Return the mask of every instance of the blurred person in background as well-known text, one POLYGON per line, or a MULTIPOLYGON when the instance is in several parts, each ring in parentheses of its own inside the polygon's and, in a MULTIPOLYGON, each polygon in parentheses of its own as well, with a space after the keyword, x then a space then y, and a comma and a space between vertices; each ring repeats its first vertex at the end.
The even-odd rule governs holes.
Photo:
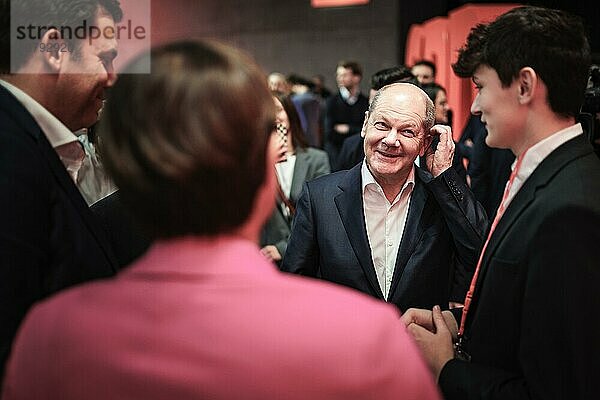
MULTIPOLYGON (((434 103, 435 109, 435 124, 449 125, 448 115, 450 108, 448 104, 446 90, 440 85, 436 83, 428 83, 421 86, 423 90, 434 103)), ((462 161, 463 157, 459 147, 455 145, 455 149, 453 159, 452 166, 460 177, 466 182, 466 169, 465 169, 462 161)), ((431 144, 431 148, 435 150, 439 142, 439 137, 434 137, 431 144)), ((420 162, 423 158, 421 157, 418 159, 420 167, 427 168, 426 162, 420 162)))
POLYGON ((368 98, 360 92, 360 85, 362 78, 362 67, 357 62, 351 61, 340 61, 337 66, 336 73, 336 79, 338 86, 338 93, 332 96, 327 100, 324 133, 324 148, 329 157, 330 165, 336 165, 338 155, 345 140, 352 135, 360 133, 364 119, 364 114, 368 108, 368 98))
POLYGON ((324 151, 308 146, 302 134, 302 130, 297 112, 289 97, 276 93, 273 98, 275 103, 276 115, 275 121, 279 129, 284 130, 287 147, 285 160, 275 164, 278 183, 278 194, 276 207, 263 229, 261 236, 261 251, 265 257, 279 265, 286 250, 296 203, 301 192, 302 187, 305 182, 330 172, 330 168, 327 155, 324 151))

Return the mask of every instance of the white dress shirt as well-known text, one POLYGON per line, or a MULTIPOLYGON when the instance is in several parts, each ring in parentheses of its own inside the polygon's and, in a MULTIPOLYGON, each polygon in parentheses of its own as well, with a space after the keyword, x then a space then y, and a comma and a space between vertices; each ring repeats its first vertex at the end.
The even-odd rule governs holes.
MULTIPOLYGON (((537 143, 528 149, 523 159, 519 170, 516 175, 507 197, 503 204, 506 209, 524 183, 544 159, 557 148, 563 144, 579 135, 583 134, 582 125, 578 123, 557 132, 537 143)), ((511 168, 514 170, 517 160, 516 159, 511 168)))
POLYGON ((371 251, 372 259, 380 288, 387 301, 395 268, 396 260, 408 213, 410 201, 415 182, 415 172, 414 165, 403 187, 392 203, 387 200, 382 188, 375 180, 364 161, 361 170, 362 182, 363 204, 367 234, 371 251))

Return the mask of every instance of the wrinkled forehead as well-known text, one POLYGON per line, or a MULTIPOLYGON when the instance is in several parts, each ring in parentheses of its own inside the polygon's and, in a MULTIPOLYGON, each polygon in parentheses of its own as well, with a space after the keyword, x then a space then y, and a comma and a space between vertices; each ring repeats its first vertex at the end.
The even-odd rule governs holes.
POLYGON ((402 83, 398 83, 381 89, 379 95, 372 112, 373 116, 390 116, 413 115, 418 117, 423 121, 426 116, 426 104, 424 96, 427 96, 422 90, 412 84, 402 83))

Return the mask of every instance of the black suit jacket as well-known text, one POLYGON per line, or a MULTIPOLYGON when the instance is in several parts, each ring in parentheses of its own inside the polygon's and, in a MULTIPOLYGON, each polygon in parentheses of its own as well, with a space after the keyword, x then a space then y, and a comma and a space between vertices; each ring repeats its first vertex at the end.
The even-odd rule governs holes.
POLYGON ((58 156, 33 118, 11 93, 0 86, 0 351, 0 374, 3 369, 15 333, 23 317, 32 304, 63 288, 92 279, 112 276, 116 271, 116 263, 103 229, 98 224, 58 156))
POLYGON ((150 236, 136 224, 130 213, 122 203, 120 192, 116 191, 93 204, 90 207, 93 213, 96 214, 108 233, 109 241, 114 251, 118 264, 119 268, 126 267, 145 252, 149 248, 152 243, 150 236))
POLYGON ((469 165, 469 174, 471 178, 471 188, 478 201, 483 205, 490 220, 494 218, 503 196, 505 186, 510 176, 512 164, 516 158, 510 149, 504 149, 490 148, 485 142, 487 135, 487 131, 485 133, 474 138, 471 159, 469 165))
MULTIPOLYGON (((452 167, 433 180, 429 174, 417 168, 416 178, 402 240, 400 245, 388 300, 402 310, 412 307, 431 307, 437 304, 446 307, 449 300, 463 301, 473 271, 487 221, 482 207, 477 204, 469 190, 460 180, 452 167), (455 252, 458 257, 457 268, 453 268, 452 258, 455 252)), ((383 295, 377 280, 366 230, 362 199, 361 168, 361 163, 348 171, 342 171, 319 178, 306 184, 299 200, 288 247, 282 265, 284 271, 317 277, 351 287, 383 300, 383 295)))
POLYGON ((600 368, 600 297, 597 292, 600 287, 600 163, 584 136, 580 135, 559 147, 546 158, 526 181, 509 205, 495 230, 484 255, 465 332, 465 348, 472 358, 471 364, 453 359, 445 365, 440 376, 440 385, 446 399, 589 399, 598 397, 597 379, 600 368))

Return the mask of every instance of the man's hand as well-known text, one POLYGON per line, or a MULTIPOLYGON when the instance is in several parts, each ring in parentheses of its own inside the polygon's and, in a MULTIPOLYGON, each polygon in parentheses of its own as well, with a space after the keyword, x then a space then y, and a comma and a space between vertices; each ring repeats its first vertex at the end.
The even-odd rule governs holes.
POLYGON ((270 261, 279 261, 283 258, 282 257, 276 247, 272 245, 267 245, 261 249, 261 252, 265 258, 270 261))
POLYGON ((437 177, 447 169, 451 167, 454 155, 455 145, 452 136, 451 127, 439 124, 432 127, 430 131, 430 136, 435 136, 439 135, 440 140, 435 152, 432 150, 431 146, 427 149, 426 156, 426 160, 427 166, 433 177, 437 177))
MULTIPOLYGON (((446 323, 439 306, 434 306, 432 313, 431 312, 433 325, 432 330, 426 328, 414 322, 408 325, 407 329, 410 334, 419 348, 424 358, 432 372, 437 382, 441 371, 444 365, 454 357, 454 352, 452 338, 452 333, 446 323)), ((419 315, 417 319, 423 317, 423 315, 419 315)))
MULTIPOLYGON (((420 326, 432 333, 436 333, 435 325, 433 319, 433 312, 429 310, 410 308, 400 318, 402 323, 407 327, 411 324, 415 324, 420 326)), ((458 329, 458 325, 452 313, 446 310, 441 313, 445 322, 445 324, 451 333, 453 341, 457 339, 458 329)))

